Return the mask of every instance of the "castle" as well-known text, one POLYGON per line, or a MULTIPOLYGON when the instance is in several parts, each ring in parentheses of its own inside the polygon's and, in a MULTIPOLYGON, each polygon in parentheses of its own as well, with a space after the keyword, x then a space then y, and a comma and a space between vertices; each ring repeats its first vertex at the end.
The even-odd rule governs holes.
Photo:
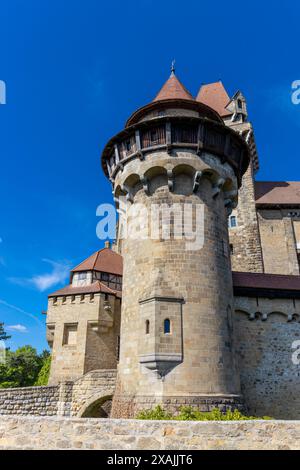
MULTIPOLYGON (((300 365, 293 358, 296 341, 300 339, 300 287, 299 264, 300 242, 300 182, 269 182, 255 181, 259 163, 252 124, 248 121, 246 100, 240 91, 230 98, 221 82, 202 85, 195 99, 178 79, 173 68, 171 75, 153 101, 132 114, 121 131, 108 142, 102 154, 102 167, 111 184, 117 206, 122 195, 133 208, 140 204, 149 209, 160 204, 169 207, 198 204, 203 208, 203 246, 199 249, 187 249, 186 240, 179 237, 121 238, 120 231, 112 250, 109 243, 72 270, 69 285, 49 295, 47 315, 47 340, 53 351, 49 385, 64 383, 90 384, 90 377, 117 377, 112 392, 104 394, 106 401, 112 399, 111 417, 132 417, 140 410, 160 404, 173 412, 183 405, 191 405, 206 410, 215 407, 244 408, 253 415, 269 415, 277 418, 300 419, 300 365)), ((95 416, 103 416, 106 404, 90 392, 88 403, 95 416), (95 411, 95 404, 103 409, 95 411)), ((172 219, 171 235, 175 233, 177 221, 172 219)), ((193 212, 192 225, 198 222, 193 212)))

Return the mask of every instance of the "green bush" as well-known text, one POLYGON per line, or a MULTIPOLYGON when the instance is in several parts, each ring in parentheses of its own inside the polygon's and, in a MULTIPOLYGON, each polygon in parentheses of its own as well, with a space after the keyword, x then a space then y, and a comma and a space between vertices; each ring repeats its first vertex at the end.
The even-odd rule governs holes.
POLYGON ((162 408, 159 404, 158 406, 151 410, 141 410, 137 416, 137 419, 152 420, 168 420, 172 419, 172 415, 164 410, 162 408))
POLYGON ((37 386, 46 386, 48 383, 49 376, 51 363, 51 355, 48 356, 44 358, 44 362, 38 374, 37 380, 35 381, 34 385, 37 386))
POLYGON ((137 419, 150 420, 183 420, 206 421, 221 421, 242 420, 265 419, 272 419, 272 418, 265 416, 261 418, 250 416, 243 415, 239 410, 235 409, 234 411, 228 410, 224 413, 217 408, 212 409, 210 412, 202 412, 190 406, 182 406, 178 414, 177 415, 173 415, 164 410, 159 404, 154 409, 148 410, 143 410, 138 413, 136 417, 137 419))

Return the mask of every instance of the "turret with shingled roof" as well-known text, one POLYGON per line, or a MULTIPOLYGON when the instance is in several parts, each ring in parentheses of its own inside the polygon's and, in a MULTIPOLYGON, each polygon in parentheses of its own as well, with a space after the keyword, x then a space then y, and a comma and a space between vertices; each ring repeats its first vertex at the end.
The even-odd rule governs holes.
POLYGON ((180 81, 176 76, 175 73, 174 60, 172 63, 171 74, 169 78, 162 87, 156 96, 153 101, 154 102, 167 99, 176 99, 195 100, 191 94, 180 81))
POLYGON ((109 281, 102 279, 105 275, 108 279, 110 275, 119 279, 122 277, 123 267, 123 263, 121 255, 110 249, 109 243, 107 243, 105 247, 95 252, 75 267, 70 272, 70 284, 61 289, 49 294, 49 298, 54 297, 79 294, 97 293, 100 292, 113 294, 119 297, 121 296, 121 282, 115 285, 119 288, 112 289, 109 285, 109 281), (81 285, 77 279, 75 283, 75 276, 77 276, 81 273, 89 273, 88 282, 82 284, 81 285), (99 280, 95 278, 99 276, 99 280))

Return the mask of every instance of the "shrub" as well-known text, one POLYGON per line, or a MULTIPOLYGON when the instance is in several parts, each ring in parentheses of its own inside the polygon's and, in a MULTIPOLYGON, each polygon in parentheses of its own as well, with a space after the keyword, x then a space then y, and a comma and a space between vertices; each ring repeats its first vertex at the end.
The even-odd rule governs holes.
POLYGON ((172 419, 172 415, 164 410, 162 408, 159 404, 154 409, 148 410, 143 410, 138 413, 137 418, 137 419, 152 420, 168 420, 172 419))
POLYGON ((44 358, 44 362, 39 372, 37 379, 34 384, 34 385, 39 386, 46 386, 48 383, 49 376, 51 363, 51 355, 48 356, 44 358))
POLYGON ((173 415, 164 410, 159 404, 154 409, 148 410, 143 410, 138 413, 136 417, 137 419, 152 420, 183 420, 206 421, 221 421, 242 420, 265 419, 272 419, 271 417, 265 416, 261 418, 250 416, 246 416, 236 409, 234 411, 228 410, 224 413, 217 408, 215 408, 208 412, 202 412, 190 406, 182 406, 179 411, 178 415, 173 415))

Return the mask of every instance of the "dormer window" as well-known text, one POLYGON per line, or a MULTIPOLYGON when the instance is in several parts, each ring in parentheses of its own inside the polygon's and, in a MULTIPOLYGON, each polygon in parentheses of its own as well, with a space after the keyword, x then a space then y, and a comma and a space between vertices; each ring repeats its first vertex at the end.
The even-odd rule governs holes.
POLYGON ((237 105, 239 109, 243 109, 243 104, 241 99, 238 99, 237 101, 237 105))

